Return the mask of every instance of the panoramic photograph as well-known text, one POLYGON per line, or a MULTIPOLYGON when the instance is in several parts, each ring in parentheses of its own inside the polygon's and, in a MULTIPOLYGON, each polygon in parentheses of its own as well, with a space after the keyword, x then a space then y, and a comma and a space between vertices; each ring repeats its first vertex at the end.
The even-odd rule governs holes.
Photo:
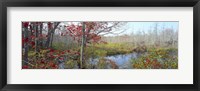
POLYGON ((56 21, 23 21, 21 26, 22 32, 22 40, 21 38, 22 46, 22 69, 178 69, 178 36, 179 22, 175 21, 60 21, 62 22, 56 21))

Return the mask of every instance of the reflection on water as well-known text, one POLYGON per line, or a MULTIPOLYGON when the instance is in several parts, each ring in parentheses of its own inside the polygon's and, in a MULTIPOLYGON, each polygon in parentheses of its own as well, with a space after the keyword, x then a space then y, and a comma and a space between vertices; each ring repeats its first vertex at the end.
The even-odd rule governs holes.
POLYGON ((117 64, 120 69, 122 65, 123 66, 128 63, 129 63, 130 59, 133 58, 137 58, 137 54, 136 53, 133 53, 129 54, 117 55, 109 56, 105 57, 105 58, 113 61, 117 64))
MULTIPOLYGON (((124 69, 131 68, 132 67, 130 61, 132 59, 137 58, 141 55, 137 53, 132 53, 128 54, 123 54, 108 56, 104 58, 112 61, 116 63, 116 64, 119 68, 120 69, 124 69)), ((90 60, 91 64, 95 65, 95 63, 96 65, 99 60, 98 58, 92 58, 94 59, 90 58, 90 60)))
MULTIPOLYGON (((104 58, 112 61, 116 63, 116 64, 119 68, 120 69, 127 69, 132 68, 130 61, 130 60, 136 58, 134 59, 138 58, 141 54, 135 53, 131 53, 129 54, 123 54, 108 56, 104 57, 104 58)), ((97 58, 91 58, 89 59, 90 63, 90 64, 95 65, 98 63, 99 59, 97 58)), ((66 68, 64 62, 66 61, 59 61, 61 60, 58 61, 59 65, 59 69, 65 69, 66 68)))

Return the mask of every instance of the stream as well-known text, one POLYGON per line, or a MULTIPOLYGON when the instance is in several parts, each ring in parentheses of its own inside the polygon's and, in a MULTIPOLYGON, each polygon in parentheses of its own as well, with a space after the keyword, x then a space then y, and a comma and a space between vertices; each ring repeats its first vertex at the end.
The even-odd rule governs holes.
MULTIPOLYGON (((117 65, 119 69, 132 69, 132 65, 130 61, 132 59, 136 59, 140 57, 141 55, 145 55, 148 53, 142 53, 144 54, 138 53, 132 52, 134 53, 125 54, 121 54, 108 56, 104 57, 106 59, 112 61, 117 65)), ((96 66, 98 64, 99 60, 99 58, 92 58, 88 59, 89 63, 94 66, 96 66)), ((64 69, 66 68, 64 62, 65 61, 59 61, 59 69, 64 69)), ((173 51, 169 53, 171 56, 176 56, 177 54, 177 53, 173 51)), ((107 64, 106 69, 112 69, 111 66, 112 65, 108 65, 107 64)), ((160 59, 158 61, 160 60, 161 61, 166 59, 160 59)), ((78 66, 76 66, 75 69, 78 69, 78 66)), ((110 61, 105 61, 108 62, 110 61)))
MULTIPOLYGON (((120 69, 127 69, 132 68, 130 61, 130 60, 134 58, 135 59, 139 57, 141 55, 137 53, 131 53, 129 54, 121 54, 109 56, 104 57, 104 58, 112 61, 116 63, 116 64, 119 68, 120 69)), ((95 59, 89 59, 92 65, 93 63, 93 65, 98 64, 96 63, 100 60, 97 58, 93 58, 95 59)))
POLYGON ((114 61, 119 68, 119 69, 130 68, 130 61, 129 63, 130 59, 135 58, 139 57, 138 56, 136 53, 132 53, 130 54, 123 54, 110 56, 104 57, 107 59, 114 61))
MULTIPOLYGON (((137 53, 131 53, 129 54, 121 54, 109 56, 104 57, 104 58, 112 61, 116 63, 116 64, 119 68, 120 69, 128 69, 132 68, 130 61, 130 59, 135 58, 137 58, 141 55, 137 53)), ((90 58, 89 60, 92 65, 96 65, 98 63, 99 59, 97 58, 90 58)), ((64 63, 66 62, 59 60, 58 63, 59 61, 58 67, 59 65, 59 69, 65 69, 65 64, 64 63)), ((106 67, 109 68, 111 67, 106 67)))

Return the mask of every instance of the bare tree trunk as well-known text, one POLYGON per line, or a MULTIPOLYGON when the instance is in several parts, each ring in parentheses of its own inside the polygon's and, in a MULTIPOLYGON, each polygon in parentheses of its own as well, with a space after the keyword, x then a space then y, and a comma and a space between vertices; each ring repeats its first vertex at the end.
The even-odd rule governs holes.
POLYGON ((26 41, 28 38, 28 27, 24 27, 24 40, 25 38, 24 46, 24 50, 25 48, 24 53, 24 57, 25 65, 28 65, 28 51, 29 47, 28 49, 29 45, 28 47, 28 41, 26 41))
POLYGON ((48 22, 48 31, 46 45, 45 43, 46 48, 49 48, 49 45, 51 37, 51 32, 52 28, 51 23, 49 24, 48 22))
POLYGON ((54 23, 54 27, 51 31, 51 35, 49 48, 50 47, 52 47, 53 40, 54 34, 54 33, 57 27, 60 23, 61 22, 56 22, 54 23))
POLYGON ((52 34, 53 30, 52 29, 50 36, 49 47, 52 48, 53 36, 53 32, 52 34))
MULTIPOLYGON (((40 26, 40 30, 39 34, 42 35, 43 25, 43 23, 41 23, 40 26)), ((43 39, 41 38, 39 42, 40 42, 39 44, 42 48, 43 46, 43 39)))
POLYGON ((154 46, 158 41, 158 32, 157 34, 158 29, 158 25, 159 24, 155 23, 154 32, 155 35, 154 40, 154 46))
MULTIPOLYGON (((85 44, 85 47, 87 42, 88 44, 88 40, 92 39, 90 38, 92 37, 85 36, 84 46, 85 44)), ((87 34, 89 34, 91 30, 89 30, 88 29, 87 34)))
POLYGON ((35 35, 35 54, 36 52, 35 59, 35 63, 37 61, 38 57, 38 26, 35 21, 34 25, 35 35))
POLYGON ((82 22, 82 36, 81 47, 80 60, 80 68, 83 68, 83 64, 84 62, 83 63, 84 53, 83 55, 84 51, 84 47, 85 37, 85 24, 86 23, 82 22))
MULTIPOLYGON (((33 25, 34 24, 30 23, 30 29, 29 27, 30 33, 30 35, 29 36, 34 36, 33 35, 33 25)), ((29 49, 31 49, 33 47, 29 45, 29 49)), ((30 41, 32 41, 32 38, 30 37, 29 38, 30 41)))

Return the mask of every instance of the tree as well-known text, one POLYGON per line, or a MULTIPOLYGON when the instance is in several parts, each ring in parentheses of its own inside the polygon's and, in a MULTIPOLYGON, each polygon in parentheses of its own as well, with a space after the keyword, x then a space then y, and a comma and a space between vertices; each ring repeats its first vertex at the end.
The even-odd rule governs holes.
POLYGON ((38 22, 34 22, 33 25, 33 26, 35 33, 35 55, 36 53, 35 58, 35 63, 38 59, 38 49, 39 51, 38 46, 38 22))
POLYGON ((159 39, 158 36, 158 23, 155 23, 154 30, 154 44, 157 44, 159 39))
POLYGON ((82 36, 81 47, 80 60, 80 65, 82 69, 83 67, 83 56, 85 43, 85 22, 82 22, 82 36))
POLYGON ((47 38, 46 45, 45 43, 46 48, 52 47, 53 39, 53 37, 55 30, 60 23, 61 22, 53 22, 55 23, 48 22, 48 29, 47 38))
MULTIPOLYGON (((90 46, 95 43, 99 43, 103 40, 101 40, 101 36, 103 36, 107 34, 116 34, 114 30, 113 32, 113 29, 119 27, 121 23, 117 22, 77 22, 76 25, 73 21, 73 23, 66 25, 64 33, 59 34, 62 36, 67 35, 68 35, 72 38, 69 39, 72 39, 78 43, 80 47, 80 52, 78 53, 80 56, 79 68, 84 68, 84 51, 85 47, 90 46)), ((33 51, 35 52, 34 57, 35 62, 39 60, 38 57, 41 48, 52 48, 53 41, 55 36, 55 31, 58 27, 59 25, 62 26, 63 24, 64 23, 60 24, 62 22, 46 22, 48 23, 40 22, 23 22, 22 25, 23 29, 22 34, 23 34, 22 38, 22 42, 23 42, 22 46, 24 50, 24 54, 23 56, 25 63, 28 63, 28 51, 33 51), (45 30, 46 31, 47 34, 45 34, 45 30), (43 41, 45 41, 44 45, 43 42, 43 41), (49 27, 47 28, 45 29, 45 27, 49 27)), ((57 34, 59 37, 58 33, 57 34)))
POLYGON ((111 23, 105 22, 77 22, 75 23, 71 23, 67 24, 66 29, 66 30, 65 34, 62 33, 61 36, 63 35, 67 35, 66 34, 70 36, 79 43, 81 47, 80 60, 80 68, 84 68, 83 66, 84 60, 83 62, 84 58, 84 48, 85 46, 86 48, 87 44, 95 43, 99 43, 101 39, 101 36, 103 36, 107 34, 118 34, 114 32, 117 32, 112 30, 115 28, 117 28, 122 25, 122 21, 121 23, 119 22, 109 22, 111 23))
MULTIPOLYGON (((42 36, 43 34, 42 35, 43 27, 43 22, 40 22, 39 27, 39 36, 42 37, 44 36, 42 36)), ((44 39, 40 38, 39 44, 42 48, 43 46, 43 40, 44 39)))
MULTIPOLYGON (((124 32, 122 30, 121 32, 116 30, 114 31, 113 31, 114 29, 119 27, 124 24, 126 23, 122 22, 108 22, 110 23, 106 22, 85 22, 85 38, 86 36, 85 43, 97 42, 96 43, 100 41, 102 35, 103 36, 109 34, 119 34, 119 33, 124 32), (120 32, 118 33, 117 33, 115 32, 120 32)), ((64 34, 68 34, 75 39, 80 43, 82 41, 80 41, 82 37, 82 25, 80 22, 76 24, 71 23, 66 26, 66 33, 64 34)))
POLYGON ((52 23, 50 22, 48 22, 48 29, 47 38, 45 46, 47 48, 49 48, 50 41, 51 35, 52 23))
POLYGON ((56 29, 60 23, 61 22, 54 22, 53 25, 54 25, 52 30, 51 31, 50 44, 49 48, 50 46, 52 48, 53 39, 54 35, 54 33, 56 29))
POLYGON ((24 32, 24 35, 22 36, 24 36, 22 40, 22 45, 24 45, 24 61, 26 66, 28 63, 28 30, 29 22, 22 22, 22 28, 24 32))

